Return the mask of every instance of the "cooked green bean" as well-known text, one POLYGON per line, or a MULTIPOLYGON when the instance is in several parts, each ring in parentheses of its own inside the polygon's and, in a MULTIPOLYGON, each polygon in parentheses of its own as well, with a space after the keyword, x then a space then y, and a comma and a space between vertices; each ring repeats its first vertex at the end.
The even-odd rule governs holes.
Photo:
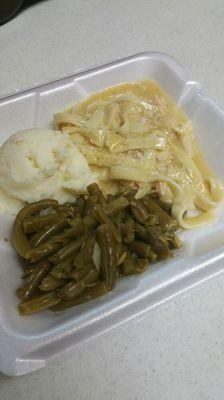
POLYGON ((142 200, 145 206, 149 212, 158 216, 160 224, 161 224, 162 228, 166 230, 167 231, 168 229, 170 233, 176 231, 178 227, 177 221, 175 220, 165 211, 149 196, 145 196, 142 200))
POLYGON ((136 235, 140 237, 142 239, 147 243, 150 243, 150 238, 149 229, 154 235, 158 236, 160 236, 162 235, 162 231, 160 226, 154 226, 149 228, 149 227, 136 223, 135 224, 135 229, 136 235))
POLYGON ((150 237, 149 235, 146 227, 140 224, 136 223, 135 224, 135 228, 136 236, 143 240, 144 242, 149 243, 150 243, 150 237))
POLYGON ((49 259, 53 264, 57 264, 74 254, 79 250, 86 237, 84 236, 81 237, 71 242, 70 242, 62 247, 61 246, 59 247, 60 249, 53 254, 49 259))
POLYGON ((142 258, 146 258, 150 260, 151 261, 155 261, 157 257, 156 256, 152 249, 151 245, 147 244, 143 242, 137 241, 135 241, 128 245, 128 247, 130 251, 135 253, 138 257, 142 258))
POLYGON ((70 274, 70 278, 76 280, 78 282, 84 278, 89 271, 92 265, 91 261, 89 264, 87 264, 83 265, 83 267, 79 269, 75 268, 70 274))
POLYGON ((39 284, 39 289, 42 291, 48 291, 46 292, 52 291, 56 289, 61 286, 63 286, 65 282, 64 279, 56 279, 51 275, 48 272, 48 275, 44 277, 40 285, 39 284))
POLYGON ((32 267, 33 267, 33 264, 31 263, 27 260, 23 258, 18 255, 18 258, 22 268, 24 272, 24 274, 26 270, 28 274, 28 270, 32 267))
POLYGON ((135 224, 133 219, 129 217, 128 217, 125 222, 121 225, 121 230, 122 234, 123 242, 127 244, 133 242, 135 238, 135 224))
POLYGON ((74 256, 73 254, 72 256, 57 264, 53 266, 53 267, 50 272, 51 275, 56 279, 67 279, 69 278, 71 273, 74 268, 73 264, 74 256))
MULTIPOLYGON (((130 201, 130 202, 135 199, 135 197, 137 190, 133 188, 132 188, 129 186, 124 186, 124 188, 122 192, 122 195, 130 201)), ((124 185, 124 182, 123 183, 124 185)))
POLYGON ((16 292, 18 297, 23 300, 27 300, 30 299, 37 288, 40 284, 45 275, 47 275, 50 269, 50 264, 48 260, 40 260, 35 266, 33 272, 30 273, 26 279, 23 285, 18 288, 16 292))
MULTIPOLYGON (((86 227, 83 221, 80 217, 76 217, 73 221, 72 223, 72 227, 66 230, 59 235, 55 236, 56 239, 63 243, 65 239, 69 239, 76 238, 76 237, 84 235, 85 231, 86 231, 86 227)), ((71 220, 70 223, 71 225, 71 220)))
POLYGON ((60 303, 61 299, 59 297, 58 298, 54 292, 50 292, 34 299, 24 302, 19 304, 19 312, 21 316, 29 315, 35 313, 36 313, 54 306, 60 303))
POLYGON ((30 233, 38 231, 42 229, 48 225, 50 225, 56 221, 57 221, 60 215, 59 213, 50 213, 52 214, 48 214, 40 216, 35 216, 26 218, 23 222, 23 229, 25 233, 30 233))
POLYGON ((79 196, 76 200, 76 207, 75 205, 78 214, 82 217, 83 217, 84 210, 85 206, 85 201, 84 196, 79 196))
POLYGON ((114 222, 117 227, 120 227, 120 223, 121 225, 125 220, 126 216, 125 218, 125 209, 112 216, 111 218, 113 222, 114 222))
POLYGON ((165 237, 168 243, 170 244, 171 248, 176 249, 178 249, 182 247, 182 243, 178 236, 174 234, 175 235, 171 236, 166 235, 165 237))
POLYGON ((34 271, 35 267, 33 264, 28 268, 26 268, 23 274, 22 279, 25 279, 34 271))
POLYGON ((99 272, 92 263, 87 273, 82 279, 82 280, 78 282, 75 281, 71 281, 63 286, 58 292, 57 295, 64 300, 68 300, 73 298, 79 295, 84 292, 86 287, 96 282, 99 276, 99 272))
POLYGON ((144 226, 149 227, 154 226, 159 224, 159 219, 157 215, 155 215, 148 213, 148 216, 147 221, 146 219, 143 223, 144 226))
POLYGON ((147 227, 148 243, 152 246, 153 250, 158 256, 161 259, 166 259, 170 257, 171 257, 172 254, 170 250, 169 245, 165 238, 162 234, 160 235, 156 232, 159 232, 155 229, 152 229, 155 227, 149 227, 148 229, 147 227))
POLYGON ((137 224, 135 224, 137 236, 138 234, 145 242, 151 245, 153 250, 157 255, 159 259, 165 259, 170 257, 171 255, 171 251, 170 251, 168 242, 162 234, 160 227, 154 226, 156 227, 150 227, 146 228, 141 225, 137 224))
MULTIPOLYGON (((79 235, 83 235, 85 232, 85 226, 84 219, 83 219, 78 216, 78 217, 75 218, 69 221, 71 227, 73 228, 72 235, 71 237, 73 237, 74 234, 79 235)), ((69 232, 67 232, 67 235, 69 235, 69 232)))
POLYGON ((96 219, 92 216, 94 215, 89 215, 85 217, 84 216, 83 221, 85 225, 87 230, 91 229, 96 227, 98 223, 96 219))
POLYGON ((137 259, 133 257, 134 256, 129 253, 128 252, 127 256, 122 265, 122 274, 125 275, 132 275, 140 273, 143 273, 146 269, 148 265, 148 260, 146 259, 137 259))
POLYGON ((100 273, 100 272, 95 266, 93 262, 90 264, 90 268, 88 272, 82 279, 82 280, 87 287, 92 285, 92 284, 98 280, 100 273))
POLYGON ((148 260, 146 259, 137 259, 136 262, 136 269, 137 273, 141 273, 145 272, 146 268, 147 270, 148 264, 148 260))
POLYGON ((107 215, 101 205, 97 204, 95 204, 92 211, 92 214, 96 220, 102 224, 106 224, 110 226, 112 234, 113 234, 114 238, 115 241, 119 242, 123 241, 122 240, 119 230, 117 228, 107 215))
POLYGON ((98 193, 102 194, 101 193, 100 189, 97 183, 93 183, 89 185, 88 184, 87 189, 89 196, 98 196, 98 193))
POLYGON ((117 256, 116 247, 114 239, 113 234, 109 225, 104 225, 98 226, 98 238, 99 244, 101 251, 101 261, 100 265, 102 273, 105 283, 109 290, 113 289, 115 285, 117 272, 117 256))
POLYGON ((158 195, 152 194, 150 196, 154 202, 155 202, 167 213, 171 216, 171 213, 172 205, 168 203, 166 203, 162 201, 158 198, 158 195))
POLYGON ((84 266, 92 261, 93 254, 94 248, 96 241, 95 236, 96 235, 92 234, 88 237, 87 238, 85 242, 84 241, 81 248, 77 254, 74 258, 74 266, 78 269, 83 268, 83 266, 84 266))
POLYGON ((97 196, 91 196, 86 199, 86 202, 84 212, 84 216, 86 216, 90 215, 94 205, 97 201, 98 200, 97 196))
POLYGON ((77 296, 78 296, 84 292, 86 288, 86 286, 83 281, 76 282, 74 279, 73 281, 71 281, 65 285, 58 291, 57 296, 62 299, 64 300, 68 300, 76 297, 77 296))
POLYGON ((117 260, 118 260, 117 263, 117 267, 119 267, 125 260, 127 256, 127 252, 125 251, 124 251, 119 255, 118 253, 117 260))
POLYGON ((97 282, 94 286, 90 287, 87 287, 83 293, 74 298, 70 300, 64 301, 63 299, 61 302, 55 306, 51 307, 51 310, 57 312, 62 311, 67 309, 87 302, 97 298, 107 293, 108 292, 108 288, 106 286, 104 282, 97 282))
POLYGON ((36 247, 41 245, 42 244, 48 239, 52 236, 63 230, 68 224, 67 217, 61 215, 54 223, 40 232, 37 232, 33 237, 30 242, 32 247, 36 247))
POLYGON ((146 208, 142 202, 140 201, 142 200, 132 200, 130 203, 131 210, 133 215, 137 222, 141 223, 147 220, 148 218, 148 212, 146 208))
POLYGON ((36 262, 37 261, 53 254, 60 249, 61 245, 61 244, 56 241, 55 241, 52 239, 50 239, 50 240, 46 242, 39 246, 29 250, 27 252, 25 256, 26 259, 32 262, 36 262))
POLYGON ((17 252, 21 257, 25 258, 25 255, 27 252, 31 247, 29 242, 23 230, 23 221, 27 218, 39 212, 40 210, 48 208, 58 208, 58 202, 55 200, 51 200, 45 199, 47 200, 42 200, 38 202, 26 205, 17 215, 17 216, 13 225, 12 240, 12 241, 17 252))
POLYGON ((114 200, 115 200, 117 196, 116 195, 108 194, 106 200, 107 203, 109 203, 114 200))
POLYGON ((107 215, 108 216, 110 217, 118 213, 123 210, 129 206, 129 202, 125 197, 121 196, 111 201, 105 205, 104 209, 107 215))
POLYGON ((87 192, 88 190, 89 195, 95 198, 96 198, 96 202, 102 205, 104 205, 106 202, 105 198, 97 183, 91 183, 87 188, 87 192))
POLYGON ((73 218, 77 216, 77 210, 75 204, 76 203, 69 203, 67 202, 60 206, 60 208, 61 211, 66 213, 68 217, 73 218))
POLYGON ((123 254, 126 250, 126 248, 123 243, 122 241, 121 243, 117 243, 115 244, 116 246, 116 251, 117 267, 120 263, 120 259, 123 255, 123 254))

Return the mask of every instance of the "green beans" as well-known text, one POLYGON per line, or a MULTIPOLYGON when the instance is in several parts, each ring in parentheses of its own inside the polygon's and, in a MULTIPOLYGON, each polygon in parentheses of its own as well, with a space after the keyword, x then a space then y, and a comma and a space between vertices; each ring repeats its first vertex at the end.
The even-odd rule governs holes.
POLYGON ((51 225, 47 227, 43 230, 35 234, 30 241, 32 247, 36 247, 39 246, 44 243, 48 239, 52 236, 63 230, 68 224, 67 217, 63 216, 58 217, 58 219, 51 225))
POLYGON ((146 219, 143 223, 144 226, 149 227, 154 226, 158 224, 159 224, 159 220, 158 216, 148 213, 148 216, 147 221, 146 219))
POLYGON ((69 202, 66 203, 61 206, 60 207, 60 211, 62 211, 62 212, 67 214, 68 217, 73 218, 77 216, 77 211, 76 207, 74 203, 67 203, 69 202))
POLYGON ((97 220, 91 215, 89 215, 85 217, 84 216, 83 221, 85 225, 87 230, 89 230, 96 227, 98 223, 97 224, 97 220))
POLYGON ((99 244, 101 251, 101 263, 100 265, 102 273, 106 286, 110 291, 115 286, 117 270, 117 256, 115 243, 114 239, 113 234, 109 225, 104 224, 98 227, 98 238, 99 244))
POLYGON ((92 214, 96 220, 102 224, 106 224, 109 225, 115 241, 119 242, 123 241, 122 240, 119 230, 117 228, 107 215, 102 207, 98 204, 97 204, 93 207, 92 214))
POLYGON ((33 262, 37 261, 50 255, 54 253, 58 250, 59 250, 61 246, 60 243, 57 242, 52 240, 48 240, 50 241, 44 243, 38 247, 28 250, 26 254, 25 253, 25 258, 30 261, 33 262))
POLYGON ((113 222, 114 222, 117 227, 120 227, 120 223, 121 224, 125 221, 126 217, 126 215, 124 214, 126 214, 125 210, 126 209, 122 210, 113 216, 111 217, 113 218, 111 218, 113 222))
POLYGON ((129 202, 125 197, 121 196, 111 201, 106 205, 105 205, 104 209, 107 215, 110 217, 118 213, 123 210, 129 206, 129 202))
POLYGON ((63 311, 69 308, 88 302, 94 299, 106 294, 108 292, 108 288, 106 287, 104 282, 103 282, 98 281, 95 285, 91 287, 87 287, 84 292, 83 292, 75 298, 65 301, 62 300, 60 303, 52 307, 51 310, 56 312, 63 311))
POLYGON ((48 275, 44 277, 41 283, 41 285, 39 285, 39 289, 44 292, 47 291, 47 292, 52 291, 58 288, 59 287, 64 285, 65 281, 62 279, 55 279, 52 275, 48 274, 48 275))
POLYGON ((90 265, 92 265, 92 263, 87 264, 83 265, 83 267, 79 269, 76 268, 71 272, 70 277, 71 278, 75 280, 77 282, 81 281, 86 275, 89 271, 90 269, 90 265))
POLYGON ((88 237, 87 238, 85 242, 84 241, 81 248, 77 254, 74 258, 74 262, 73 263, 75 267, 79 269, 88 264, 92 261, 94 248, 96 241, 95 236, 96 235, 92 234, 88 237))
POLYGON ((23 274, 22 278, 25 279, 26 278, 34 271, 35 267, 32 263, 32 265, 30 267, 26 268, 23 274))
POLYGON ((53 266, 50 272, 51 275, 56 279, 67 279, 69 278, 71 273, 74 268, 73 264, 74 256, 73 254, 72 256, 57 264, 53 266))
POLYGON ((12 238, 14 246, 16 249, 16 250, 21 257, 25 257, 25 254, 30 250, 31 246, 28 240, 28 239, 24 233, 22 228, 23 218, 23 213, 20 214, 19 213, 15 221, 13 228, 12 238))
POLYGON ((77 216, 74 220, 70 221, 70 226, 71 224, 72 228, 68 230, 68 231, 64 233, 65 237, 71 237, 69 238, 80 236, 84 234, 86 229, 85 225, 84 220, 78 217, 77 216))
POLYGON ((83 293, 85 290, 86 286, 83 281, 77 282, 74 280, 75 281, 71 281, 61 288, 60 290, 57 294, 58 297, 64 300, 68 300, 76 297, 83 293))
POLYGON ((77 211, 77 215, 78 214, 82 217, 84 213, 85 205, 85 201, 84 196, 79 196, 76 201, 76 205, 75 207, 77 211))
POLYGON ((54 292, 50 292, 46 294, 31 300, 19 304, 19 312, 21 316, 29 315, 35 313, 42 311, 56 305, 61 301, 59 297, 58 298, 54 292))
POLYGON ((135 241, 128 245, 129 250, 137 255, 138 257, 148 259, 151 261, 155 261, 157 257, 152 248, 150 245, 143 242, 137 241, 135 241))
POLYGON ((127 218, 127 220, 121 225, 121 229, 123 238, 123 242, 127 244, 133 242, 135 237, 135 224, 133 219, 131 218, 127 218))
POLYGON ((165 237, 165 236, 162 235, 162 230, 158 227, 151 227, 145 228, 144 226, 137 224, 135 224, 136 232, 139 237, 143 239, 146 243, 150 244, 158 259, 165 259, 170 257, 171 256, 171 252, 169 246, 169 244, 165 237))
POLYGON ((105 198, 103 194, 98 185, 99 184, 94 183, 92 184, 90 184, 87 188, 87 190, 90 196, 94 197, 96 200, 96 202, 102 205, 104 205, 106 202, 105 198))
POLYGON ((166 235, 166 239, 169 244, 171 248, 176 249, 180 249, 182 247, 182 243, 178 236, 174 234, 175 235, 171 236, 166 235))
POLYGON ((158 235, 156 231, 155 231, 152 227, 147 229, 148 241, 151 245, 156 254, 158 255, 160 259, 166 259, 170 257, 171 256, 171 252, 169 246, 169 245, 164 236, 160 235, 158 235))
POLYGON ((99 271, 92 265, 89 269, 85 276, 79 282, 73 281, 70 282, 61 288, 57 294, 59 298, 61 298, 64 300, 68 300, 74 298, 84 292, 86 287, 91 284, 97 281, 97 280, 99 276, 99 271))
POLYGON ((148 212, 147 210, 141 201, 142 200, 132 200, 130 204, 131 210, 133 214, 133 215, 137 222, 141 223, 147 220, 148 218, 148 212))
POLYGON ((90 286, 95 282, 96 282, 99 277, 100 274, 98 269, 95 266, 93 262, 90 266, 89 272, 82 278, 82 280, 86 286, 90 286))
POLYGON ((55 236, 56 239, 62 243, 68 239, 70 239, 78 237, 84 235, 86 228, 84 222, 78 217, 73 220, 72 227, 66 230, 62 233, 59 235, 55 236))
POLYGON ((136 262, 136 273, 141 273, 145 272, 146 269, 148 265, 148 260, 146 259, 137 259, 136 262))
POLYGON ((145 196, 144 200, 143 198, 143 203, 148 211, 153 214, 158 216, 161 227, 167 231, 167 229, 170 233, 176 231, 178 227, 177 221, 170 217, 168 213, 161 208, 150 196, 145 196))
POLYGON ((84 210, 84 216, 86 216, 90 215, 94 205, 97 201, 97 197, 96 196, 92 197, 94 196, 90 197, 89 196, 86 200, 86 204, 84 210))
POLYGON ((20 299, 25 300, 30 299, 37 288, 42 281, 46 274, 49 272, 50 268, 50 263, 46 260, 42 260, 38 262, 33 270, 28 276, 23 285, 18 288, 17 291, 17 295, 20 299))
POLYGON ((49 258, 50 260, 53 264, 57 264, 61 262, 72 255, 76 253, 80 248, 85 239, 85 236, 83 236, 74 241, 72 241, 62 247, 49 258))
POLYGON ((22 209, 18 214, 13 225, 12 240, 15 248, 17 252, 21 257, 25 258, 26 253, 30 250, 31 246, 23 230, 23 223, 25 219, 39 212, 40 210, 48 208, 58 208, 58 202, 54 200, 50 200, 46 199, 35 203, 29 204, 22 209))
POLYGON ((52 213, 50 214, 44 215, 36 217, 37 216, 26 218, 23 222, 23 227, 24 233, 30 233, 35 232, 40 230, 46 226, 51 224, 58 220, 58 219, 60 216, 60 214, 56 213, 52 213))
POLYGON ((160 207, 161 208, 167 213, 171 216, 171 214, 172 204, 170 203, 165 203, 160 200, 157 196, 150 196, 153 201, 157 203, 160 207))
POLYGON ((132 275, 140 273, 142 273, 146 270, 148 263, 148 262, 147 258, 143 259, 137 259, 131 255, 129 252, 122 265, 122 274, 125 275, 132 275))
POLYGON ((175 232, 178 226, 166 208, 157 199, 147 195, 141 199, 135 199, 136 190, 126 188, 122 195, 105 197, 97 184, 90 184, 87 189, 88 193, 80 195, 74 202, 61 205, 52 200, 43 200, 39 202, 27 205, 17 216, 13 227, 13 243, 19 255, 22 264, 24 264, 23 283, 17 290, 17 296, 23 301, 19 306, 19 315, 27 315, 47 309, 59 311, 84 303, 102 295, 113 289, 119 276, 125 276, 137 274, 144 272, 150 263, 169 258, 172 254, 172 249, 180 248, 181 243, 175 232))

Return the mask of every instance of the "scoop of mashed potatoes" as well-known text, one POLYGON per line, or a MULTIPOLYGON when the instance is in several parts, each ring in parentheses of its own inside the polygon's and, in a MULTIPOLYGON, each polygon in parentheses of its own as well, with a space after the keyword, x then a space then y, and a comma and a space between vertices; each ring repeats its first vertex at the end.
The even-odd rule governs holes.
POLYGON ((94 182, 94 178, 91 172, 87 162, 76 146, 67 135, 50 129, 31 129, 33 130, 20 131, 9 138, 0 148, 0 207, 5 211, 13 213, 17 211, 26 202, 33 202, 45 198, 53 198, 59 201, 60 203, 74 199, 72 193, 84 191, 89 183, 94 182))

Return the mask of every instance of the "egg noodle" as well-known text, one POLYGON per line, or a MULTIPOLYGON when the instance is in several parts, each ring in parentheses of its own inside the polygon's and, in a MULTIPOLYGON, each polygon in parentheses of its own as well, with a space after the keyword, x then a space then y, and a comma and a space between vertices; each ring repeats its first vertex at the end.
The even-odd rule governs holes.
POLYGON ((65 133, 69 134, 87 160, 96 178, 105 194, 118 192, 123 184, 133 186, 137 189, 136 198, 140 198, 146 194, 153 192, 158 193, 162 200, 172 205, 172 214, 183 228, 190 229, 208 222, 214 217, 212 210, 221 202, 223 195, 223 187, 207 166, 202 157, 195 138, 191 122, 184 113, 159 86, 156 82, 150 80, 139 81, 139 82, 122 84, 92 95, 85 100, 55 115, 56 126, 65 133))

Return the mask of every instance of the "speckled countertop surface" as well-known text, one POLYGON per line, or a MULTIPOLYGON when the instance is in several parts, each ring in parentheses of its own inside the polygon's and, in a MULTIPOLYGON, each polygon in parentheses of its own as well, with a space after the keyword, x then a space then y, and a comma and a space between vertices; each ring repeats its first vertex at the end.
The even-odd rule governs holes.
MULTIPOLYGON (((223 36, 224 2, 220 0, 170 0, 75 0, 42 0, 23 10, 11 21, 0 28, 0 96, 19 89, 69 73, 78 68, 83 68, 145 50, 153 50, 169 53, 185 66, 191 78, 200 80, 208 93, 217 98, 220 104, 224 104, 224 85, 223 81, 224 59, 223 36)), ((186 293, 152 312, 145 313, 143 318, 115 328, 91 342, 78 348, 73 356, 24 377, 10 378, 0 375, 0 400, 7 400, 116 400, 223 400, 224 384, 224 330, 223 326, 224 316, 224 276, 220 275, 186 293)))

